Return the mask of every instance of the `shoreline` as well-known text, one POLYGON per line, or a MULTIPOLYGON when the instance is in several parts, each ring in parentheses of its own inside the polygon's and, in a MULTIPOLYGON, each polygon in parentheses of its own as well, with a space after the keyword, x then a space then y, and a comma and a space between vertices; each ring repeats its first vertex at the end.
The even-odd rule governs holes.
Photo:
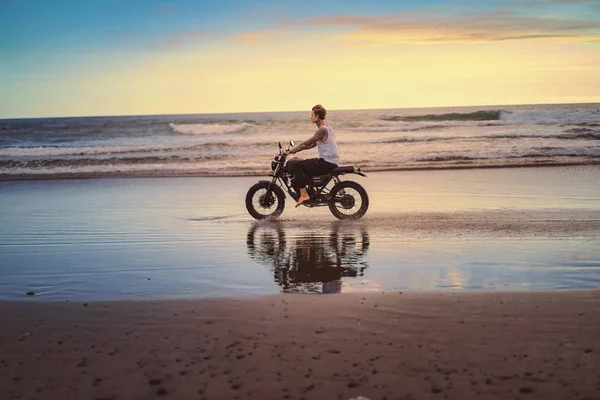
POLYGON ((165 395, 169 398, 225 398, 348 399, 362 395, 370 399, 454 399, 471 398, 490 399, 523 398, 534 399, 595 398, 600 390, 600 377, 597 370, 600 360, 600 290, 583 290, 479 292, 339 294, 334 296, 302 295, 270 295, 244 299, 227 299, 82 302, 0 302, 0 315, 5 322, 0 329, 0 398, 70 398, 139 399, 165 395))
MULTIPOLYGON (((139 178, 228 178, 251 177, 271 177, 271 171, 265 170, 264 174, 249 173, 245 174, 241 173, 237 174, 211 175, 196 172, 152 173, 141 172, 111 173, 100 172, 78 173, 69 173, 47 174, 26 174, 18 175, 4 174, 0 173, 0 182, 29 181, 70 180, 118 179, 139 178)), ((521 164, 483 165, 478 166, 466 165, 397 167, 398 168, 368 169, 361 168, 363 173, 396 172, 427 171, 435 171, 478 170, 532 168, 549 168, 572 167, 600 166, 600 160, 596 161, 591 161, 588 160, 579 162, 552 162, 544 161, 521 164)))
POLYGON ((475 290, 427 289, 407 289, 387 291, 328 293, 281 292, 277 293, 257 294, 249 293, 243 296, 225 295, 210 297, 186 297, 146 298, 115 299, 97 300, 59 300, 55 299, 47 300, 34 296, 26 296, 26 300, 0 299, 0 313, 4 311, 4 308, 37 306, 46 307, 62 306, 73 307, 103 306, 112 304, 120 306, 148 306, 160 303, 169 306, 177 306, 181 304, 198 302, 215 303, 236 303, 276 301, 282 301, 288 298, 298 298, 345 297, 344 302, 354 297, 377 296, 395 296, 399 294, 404 297, 427 298, 450 296, 484 297, 513 296, 517 297, 530 295, 537 296, 567 295, 572 296, 591 296, 600 298, 600 286, 596 288, 517 289, 479 289, 475 290), (25 305, 28 300, 30 305, 25 305))

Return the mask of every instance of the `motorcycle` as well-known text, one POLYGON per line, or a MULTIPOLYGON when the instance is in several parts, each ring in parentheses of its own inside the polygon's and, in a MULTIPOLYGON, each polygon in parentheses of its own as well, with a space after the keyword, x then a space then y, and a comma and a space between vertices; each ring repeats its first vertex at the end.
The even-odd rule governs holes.
MULTIPOLYGON (((328 206, 332 214, 340 220, 349 219, 359 219, 366 213, 369 205, 369 199, 366 191, 359 183, 352 181, 341 181, 340 176, 347 174, 356 174, 366 178, 366 175, 360 169, 353 166, 341 166, 333 169, 330 173, 311 177, 306 189, 311 199, 301 204, 308 207, 315 207, 328 206)), ((285 196, 284 189, 296 202, 301 194, 293 188, 292 182, 294 178, 287 168, 287 156, 282 153, 282 146, 279 141, 279 152, 271 163, 271 180, 262 180, 250 187, 246 195, 245 203, 248 211, 254 219, 276 218, 283 212, 285 205, 285 196)), ((290 141, 289 149, 294 146, 294 142, 290 141)))

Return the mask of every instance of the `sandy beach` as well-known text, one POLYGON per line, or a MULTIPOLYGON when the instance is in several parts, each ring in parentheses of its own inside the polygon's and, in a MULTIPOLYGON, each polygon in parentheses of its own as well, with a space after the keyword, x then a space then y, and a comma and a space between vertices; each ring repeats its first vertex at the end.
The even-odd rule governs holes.
POLYGON ((247 299, 193 300, 126 302, 0 303, 0 317, 4 322, 0 331, 0 399, 145 399, 158 397, 181 399, 345 399, 362 396, 372 399, 597 399, 600 393, 600 324, 600 291, 344 294, 331 296, 277 295, 247 299))

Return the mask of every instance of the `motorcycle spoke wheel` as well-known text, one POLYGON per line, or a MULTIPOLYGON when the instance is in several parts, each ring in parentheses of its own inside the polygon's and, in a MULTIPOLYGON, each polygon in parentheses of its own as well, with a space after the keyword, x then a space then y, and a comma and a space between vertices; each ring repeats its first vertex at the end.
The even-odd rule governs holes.
POLYGON ((264 215, 270 215, 276 210, 277 206, 277 202, 273 193, 270 194, 268 198, 266 195, 267 189, 265 188, 256 192, 252 198, 252 203, 255 210, 264 215))
POLYGON ((269 195, 267 197, 268 183, 256 183, 248 192, 246 198, 246 207, 250 214, 256 219, 262 219, 270 217, 277 217, 283 212, 284 206, 284 196, 282 192, 274 187, 272 187, 269 195))
POLYGON ((330 210, 335 217, 339 219, 357 219, 362 217, 367 211, 369 204, 368 196, 364 188, 356 182, 348 181, 344 181, 336 188, 334 188, 329 205, 330 210))

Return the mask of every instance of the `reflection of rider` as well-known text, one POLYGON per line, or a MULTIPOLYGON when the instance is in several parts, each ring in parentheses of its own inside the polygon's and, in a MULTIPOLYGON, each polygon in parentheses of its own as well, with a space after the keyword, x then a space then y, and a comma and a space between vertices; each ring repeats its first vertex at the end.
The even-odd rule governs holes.
POLYGON ((342 288, 342 278, 362 276, 368 266, 363 260, 369 246, 369 240, 368 233, 362 229, 360 233, 346 229, 340 234, 339 229, 340 224, 334 224, 328 237, 314 235, 314 232, 307 232, 290 243, 286 242, 284 230, 280 223, 266 225, 256 224, 249 229, 247 240, 248 250, 251 257, 260 262, 272 266, 275 282, 282 287, 283 292, 297 291, 308 292, 320 292, 319 287, 322 283, 322 293, 340 293, 342 288))
POLYGON ((295 176, 293 187, 300 191, 300 196, 295 207, 310 199, 306 187, 310 176, 327 174, 339 164, 339 157, 337 144, 334 130, 327 124, 325 119, 327 112, 320 104, 313 106, 311 113, 311 121, 316 124, 318 128, 316 132, 312 137, 289 150, 282 151, 285 155, 297 153, 303 150, 318 147, 319 154, 319 158, 313 158, 289 164, 290 172, 295 176))

